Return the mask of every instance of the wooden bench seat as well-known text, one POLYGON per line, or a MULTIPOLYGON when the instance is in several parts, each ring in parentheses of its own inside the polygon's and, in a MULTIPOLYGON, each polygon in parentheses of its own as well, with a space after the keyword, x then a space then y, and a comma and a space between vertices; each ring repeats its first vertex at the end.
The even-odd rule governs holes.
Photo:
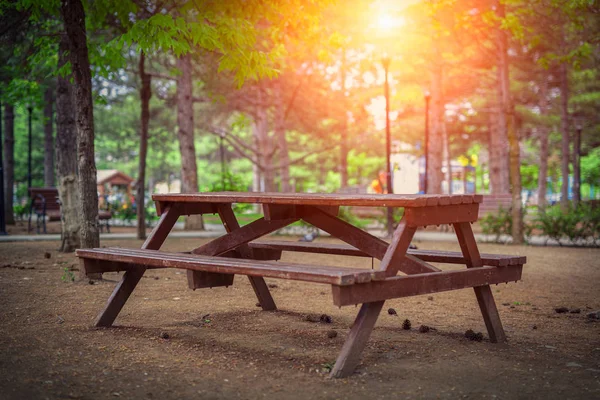
POLYGON ((183 253, 176 253, 152 250, 115 248, 99 248, 95 249, 79 249, 76 254, 83 262, 86 273, 110 272, 142 267, 150 269, 161 268, 175 268, 221 274, 236 274, 295 280, 343 286, 351 285, 357 283, 366 283, 372 280, 384 279, 386 273, 376 270, 295 264, 272 261, 253 260, 224 257, 214 257, 183 253))
MULTIPOLYGON (((249 243, 250 248, 289 251, 351 256, 366 257, 371 257, 362 251, 350 245, 344 244, 305 242, 279 241, 274 240, 272 241, 257 241, 249 243)), ((408 249, 407 254, 414 256, 426 262, 435 262, 457 264, 465 264, 465 259, 462 253, 458 252, 427 250, 422 250, 408 249)), ((481 253, 482 264, 488 266, 502 267, 516 265, 522 265, 526 263, 526 257, 520 256, 493 254, 489 254, 481 253)))

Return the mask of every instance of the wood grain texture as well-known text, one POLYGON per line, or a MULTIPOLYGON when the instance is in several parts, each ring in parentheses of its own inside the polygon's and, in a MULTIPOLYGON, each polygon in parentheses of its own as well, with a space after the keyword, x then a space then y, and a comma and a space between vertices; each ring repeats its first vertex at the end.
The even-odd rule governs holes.
MULTIPOLYGON (((228 233, 201 246, 193 250, 192 253, 197 254, 216 256, 236 248, 258 238, 282 228, 296 221, 296 218, 282 219, 267 221, 263 217, 240 228, 231 229, 228 233)), ((226 223, 226 228, 234 224, 230 221, 226 223)), ((247 258, 251 258, 249 252, 247 258)))
POLYGON ((138 249, 108 248, 100 249, 82 249, 78 255, 80 258, 102 260, 112 263, 120 263, 129 264, 140 270, 144 270, 149 267, 184 269, 225 274, 239 274, 251 276, 268 277, 338 285, 347 285, 370 282, 372 278, 383 279, 384 275, 381 271, 366 269, 349 268, 330 266, 319 266, 269 261, 206 256, 190 254, 138 249))
POLYGON ((303 220, 320 229, 343 241, 367 254, 371 257, 381 260, 388 248, 388 243, 372 235, 357 228, 350 224, 315 207, 305 207, 302 216, 303 220))
POLYGON ((385 272, 387 276, 393 276, 397 274, 399 270, 406 273, 414 272, 414 268, 409 268, 407 271, 401 269, 405 266, 410 266, 408 262, 404 263, 407 250, 414 235, 416 228, 407 224, 404 218, 403 218, 395 230, 390 244, 380 265, 380 270, 385 272))
POLYGON ((334 366, 330 374, 331 378, 343 378, 351 375, 354 371, 360 360, 360 356, 365 347, 368 340, 377 320, 385 301, 379 301, 377 302, 367 303, 362 305, 334 366))
MULTIPOLYGON (((474 288, 476 296, 491 342, 503 342, 507 340, 494 299, 491 289, 488 285, 474 288)), ((475 270, 482 266, 482 262, 472 229, 470 224, 465 222, 454 224, 455 231, 468 268, 475 270)))
POLYGON ((491 284, 505 283, 520 280, 522 272, 522 266, 511 266, 506 268, 484 267, 461 270, 443 271, 436 273, 429 273, 390 277, 383 280, 375 280, 364 285, 355 285, 343 287, 336 286, 332 288, 334 304, 338 306, 354 305, 366 302, 413 296, 474 287, 476 288, 487 287, 491 284))
POLYGON ((152 196, 153 200, 164 202, 231 203, 278 204, 313 205, 354 206, 379 207, 417 207, 434 206, 442 204, 466 204, 479 203, 483 200, 481 195, 421 195, 409 194, 405 195, 399 194, 376 195, 364 194, 351 195, 343 194, 301 193, 237 192, 210 192, 206 193, 158 194, 152 196))
MULTIPOLYGON (((261 307, 265 311, 273 311, 277 309, 276 304, 263 277, 259 276, 248 276, 249 280, 261 307)), ((227 231, 230 233, 241 229, 236 217, 230 204, 220 204, 218 208, 219 216, 227 231)), ((237 248, 242 258, 249 259, 260 259, 259 255, 255 255, 253 250, 249 248, 247 244, 243 244, 237 248)))
MULTIPOLYGON (((106 305, 97 318, 95 322, 95 326, 100 327, 107 327, 111 326, 131 294, 144 274, 146 268, 140 267, 125 272, 120 282, 117 284, 106 305)), ((179 213, 178 207, 176 206, 168 206, 155 228, 147 238, 142 247, 143 249, 154 250, 159 249, 168 235, 177 220, 179 213)), ((80 249, 76 253, 79 258, 84 258, 85 251, 90 251, 92 250, 80 249)))
MULTIPOLYGON (((405 209, 404 219, 409 226, 417 227, 431 225, 447 224, 461 222, 476 222, 478 217, 478 203, 456 204, 452 204, 441 206, 439 205, 405 209)), ((454 197, 449 200, 454 200, 454 197)))
MULTIPOLYGON (((370 255, 348 244, 339 244, 316 242, 298 242, 275 240, 262 240, 249 243, 250 247, 255 250, 260 249, 269 249, 281 251, 306 252, 310 253, 366 257, 371 257, 370 255)), ((407 254, 418 258, 423 261, 456 264, 465 264, 465 259, 461 252, 408 249, 407 254)), ((526 263, 526 256, 495 254, 488 254, 482 253, 481 257, 483 265, 500 267, 512 265, 522 265, 526 263)))

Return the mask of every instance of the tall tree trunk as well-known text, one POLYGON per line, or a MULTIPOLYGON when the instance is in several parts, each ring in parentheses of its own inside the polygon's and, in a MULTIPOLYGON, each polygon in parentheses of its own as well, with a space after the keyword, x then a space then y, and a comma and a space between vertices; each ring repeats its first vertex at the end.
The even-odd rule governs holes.
POLYGON ((55 183, 54 168, 55 170, 54 155, 55 148, 54 150, 53 126, 54 122, 53 116, 54 90, 51 84, 46 90, 44 96, 44 135, 45 139, 44 154, 44 187, 54 187, 55 183))
MULTIPOLYGON (((345 107, 344 108, 344 114, 342 118, 340 130, 340 184, 342 190, 348 186, 348 170, 347 166, 348 150, 348 120, 345 107)), ((346 99, 346 50, 342 48, 341 77, 341 85, 340 83, 343 98, 346 99)))
POLYGON ((4 110, 4 144, 3 148, 4 154, 4 171, 5 215, 5 223, 8 225, 14 225, 15 223, 13 206, 14 188, 14 170, 15 166, 14 159, 14 145, 15 141, 14 136, 14 106, 11 104, 6 104, 4 110))
POLYGON ((573 157, 572 161, 573 167, 573 204, 576 209, 581 201, 581 160, 580 156, 581 148, 581 127, 577 125, 573 140, 573 157))
POLYGON ((441 193, 443 177, 442 169, 443 157, 443 125, 444 112, 443 89, 443 73, 441 65, 435 64, 432 72, 430 122, 431 131, 428 140, 428 160, 427 171, 428 179, 426 193, 431 194, 437 194, 441 193))
POLYGON ((277 79, 275 82, 274 95, 275 93, 275 117, 274 132, 276 136, 278 144, 280 170, 281 186, 281 192, 291 192, 290 180, 289 153, 287 143, 285 122, 284 118, 285 108, 283 103, 283 99, 281 83, 281 79, 277 79))
POLYGON ((546 206, 546 197, 547 185, 548 167, 549 139, 549 128, 545 126, 540 128, 539 137, 539 158, 538 187, 538 211, 544 214, 546 206))
MULTIPOLYGON (((544 213, 546 206, 547 177, 548 171, 548 159, 549 129, 546 125, 539 128, 539 161, 538 184, 538 209, 540 213, 544 213)), ((540 86, 540 102, 539 104, 542 116, 546 117, 548 110, 548 81, 544 76, 544 80, 540 86)))
MULTIPOLYGON (((80 206, 81 224, 80 235, 82 248, 88 248, 99 247, 98 211, 97 174, 94 155, 94 126, 92 92, 91 73, 88 54, 84 9, 81 0, 61 0, 61 11, 69 44, 69 52, 74 80, 74 97, 76 114, 77 136, 78 178, 80 193, 80 206)), ((100 279, 101 274, 93 274, 90 278, 100 279)), ((85 273, 82 268, 80 276, 84 279, 85 273)))
POLYGON ((151 90, 151 76, 145 72, 145 53, 142 51, 140 55, 139 66, 139 71, 141 82, 140 94, 141 106, 141 124, 140 141, 139 164, 137 188, 136 200, 137 208, 137 239, 146 239, 145 203, 145 183, 146 163, 148 139, 148 131, 150 115, 149 104, 152 93, 151 90))
MULTIPOLYGON (((194 138, 193 101, 191 56, 188 54, 180 57, 177 61, 177 66, 181 72, 181 74, 177 82, 177 107, 178 135, 181 157, 181 170, 182 192, 187 193, 198 192, 198 182, 196 156, 194 138)), ((185 219, 185 230, 204 230, 204 225, 201 215, 191 215, 185 219)))
POLYGON ((261 189, 267 192, 271 192, 275 191, 275 180, 273 162, 273 156, 274 152, 272 140, 269 138, 268 131, 268 120, 266 111, 262 101, 262 93, 259 89, 258 94, 258 105, 255 112, 253 127, 253 133, 256 140, 258 152, 258 162, 263 168, 262 174, 263 182, 261 189))
MULTIPOLYGON (((489 157, 490 193, 495 194, 505 194, 510 192, 509 169, 508 142, 506 136, 506 132, 502 130, 506 127, 504 114, 501 110, 502 106, 500 102, 498 105, 498 112, 494 112, 490 113, 489 157)), ((499 99, 502 93, 498 93, 499 99)))
MULTIPOLYGON (((502 105, 501 121, 504 120, 506 131, 502 132, 507 138, 509 145, 509 163, 511 190, 512 198, 511 213, 513 222, 512 225, 512 235, 513 243, 518 244, 522 244, 524 240, 523 231, 522 201, 521 196, 520 153, 519 139, 515 124, 515 110, 510 91, 510 87, 508 57, 508 42, 507 33, 501 27, 497 27, 498 72, 500 78, 498 82, 501 94, 500 104, 502 105)), ((505 15, 504 3, 496 1, 496 8, 499 19, 504 21, 505 15)))
POLYGON ((448 185, 448 194, 453 194, 452 179, 452 170, 451 161, 450 146, 445 117, 442 120, 442 124, 443 146, 443 150, 444 158, 446 162, 446 168, 447 172, 446 174, 446 178, 448 185))
MULTIPOLYGON (((64 77, 59 75, 57 79, 56 107, 57 121, 56 148, 56 170, 58 181, 57 187, 61 206, 61 243, 59 251, 64 252, 72 252, 80 246, 80 228, 81 224, 79 212, 80 202, 77 167, 77 135, 75 119, 75 107, 73 103, 72 86, 70 82, 70 77, 64 77)), ((68 42, 66 36, 62 35, 59 46, 58 67, 60 68, 68 62, 68 42)))
POLYGON ((561 151, 561 173, 562 177, 561 196, 561 208, 567 211, 569 204, 568 194, 569 182, 570 143, 569 120, 568 106, 569 92, 568 72, 566 63, 562 63, 560 66, 560 80, 561 102, 561 128, 562 132, 561 151))

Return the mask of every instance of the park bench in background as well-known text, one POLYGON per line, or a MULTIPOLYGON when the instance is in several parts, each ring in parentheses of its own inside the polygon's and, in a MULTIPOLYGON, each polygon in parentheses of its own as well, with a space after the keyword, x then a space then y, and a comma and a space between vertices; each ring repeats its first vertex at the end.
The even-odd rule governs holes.
POLYGON ((33 188, 29 188, 29 195, 31 200, 28 227, 28 231, 31 231, 31 224, 33 215, 36 215, 36 229, 37 233, 40 233, 40 227, 45 235, 46 231, 46 218, 50 221, 57 221, 61 219, 60 207, 60 203, 58 195, 58 190, 55 188, 33 188))
MULTIPOLYGON (((36 230, 39 234, 41 229, 44 234, 47 233, 46 226, 46 219, 49 221, 57 221, 61 220, 60 202, 57 188, 48 187, 50 188, 29 188, 30 201, 30 209, 28 227, 28 231, 31 231, 31 224, 33 215, 36 215, 36 230)), ((100 231, 106 228, 107 232, 110 232, 110 226, 109 222, 112 217, 111 211, 99 210, 98 218, 100 231)))
POLYGON ((501 209, 507 210, 511 208, 512 202, 512 195, 509 193, 502 193, 498 194, 486 194, 482 196, 484 201, 480 204, 479 215, 479 219, 490 213, 496 213, 501 209))

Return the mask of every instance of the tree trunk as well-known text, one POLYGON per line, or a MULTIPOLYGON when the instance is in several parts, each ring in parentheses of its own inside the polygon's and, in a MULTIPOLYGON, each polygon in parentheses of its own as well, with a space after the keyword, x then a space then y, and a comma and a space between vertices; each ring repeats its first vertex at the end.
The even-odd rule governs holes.
MULTIPOLYGON (((340 184, 342 190, 348 186, 348 170, 347 166, 348 150, 348 124, 347 111, 344 106, 344 114, 342 118, 340 130, 340 184)), ((341 89, 344 100, 346 96, 346 53, 345 49, 342 49, 341 76, 341 89)))
MULTIPOLYGON (((61 0, 61 11, 69 44, 69 52, 74 80, 74 98, 76 114, 77 137, 78 179, 80 191, 80 212, 81 220, 80 235, 82 248, 88 248, 99 247, 98 211, 97 174, 94 155, 94 126, 92 92, 91 73, 88 54, 84 9, 81 0, 61 0)), ((90 278, 98 279, 102 274, 94 274, 90 278)), ((80 277, 85 278, 85 272, 81 269, 80 277)))
POLYGON ((291 192, 290 180, 289 153, 287 144, 285 123, 284 118, 285 108, 284 108, 281 84, 281 80, 277 79, 275 82, 274 95, 275 93, 275 117, 274 132, 277 138, 279 154, 279 162, 281 166, 280 170, 281 186, 281 192, 291 192))
POLYGON ((53 117, 53 104, 54 102, 53 87, 49 86, 46 90, 44 96, 44 135, 45 139, 44 154, 44 187, 54 187, 55 183, 54 168, 55 168, 54 157, 54 151, 53 126, 54 122, 53 117))
MULTIPOLYGON (((500 121, 504 121, 506 130, 501 133, 505 135, 509 144, 509 162, 510 178, 512 198, 511 213, 513 222, 512 225, 512 238, 514 244, 520 244, 524 243, 521 190, 520 159, 520 152, 519 139, 515 124, 515 110, 510 91, 510 87, 508 57, 508 41, 507 34, 501 27, 497 27, 498 70, 499 72, 499 78, 498 83, 501 95, 500 102, 502 110, 500 121)), ((496 0, 496 8, 499 19, 504 21, 505 15, 505 11, 504 4, 496 0)))
MULTIPOLYGON (((539 128, 539 161, 538 184, 538 209, 540 213, 544 213, 546 206, 547 177, 548 171, 548 158, 549 130, 547 126, 543 126, 539 128)), ((544 78, 544 82, 540 85, 540 108, 542 116, 546 117, 548 110, 548 92, 547 94, 548 84, 547 79, 544 78)))
POLYGON ((5 215, 5 223, 8 225, 14 225, 15 223, 13 206, 14 188, 14 170, 15 166, 14 157, 14 145, 15 141, 14 136, 14 106, 11 104, 6 104, 4 110, 4 149, 4 171, 5 215))
POLYGON ((539 158, 538 187, 538 209, 540 213, 545 213, 546 203, 547 180, 548 172, 549 134, 549 129, 545 126, 540 128, 539 141, 540 145, 539 154, 539 158))
POLYGON ((570 150, 569 116, 568 109, 569 89, 567 65, 563 62, 560 66, 560 80, 561 102, 561 128, 562 132, 561 151, 561 173, 562 177, 561 196, 561 207, 565 212, 569 206, 568 192, 569 184, 569 172, 570 150))
MULTIPOLYGON (((72 252, 80 246, 80 220, 79 213, 80 203, 77 167, 77 133, 75 123, 75 108, 73 103, 72 88, 69 77, 65 77, 58 75, 57 80, 56 107, 57 121, 56 148, 56 170, 58 181, 57 187, 61 206, 61 243, 59 251, 64 252, 72 252)), ((65 35, 62 36, 59 46, 58 67, 61 68, 68 60, 68 43, 65 35)))
POLYGON ((262 104, 262 95, 259 91, 259 100, 254 117, 253 130, 254 137, 255 135, 258 151, 258 158, 259 164, 264 168, 262 172, 263 183, 261 189, 267 192, 275 192, 275 184, 273 162, 273 146, 268 134, 268 122, 266 110, 262 104))
MULTIPOLYGON (((191 56, 188 54, 180 57, 177 61, 177 66, 181 72, 181 74, 177 82, 177 107, 178 135, 181 157, 181 169, 182 193, 192 193, 198 191, 198 182, 194 135, 192 80, 192 75, 191 56)), ((203 230, 204 228, 202 217, 201 215, 192 215, 185 218, 185 230, 203 230)))
MULTIPOLYGON (((502 130, 507 125, 504 123, 505 117, 501 110, 501 104, 498 104, 499 111, 490 113, 489 157, 490 193, 495 194, 505 194, 510 192, 508 156, 508 144, 506 136, 506 132, 502 130)), ((502 93, 498 93, 499 98, 502 93)))
POLYGON ((141 82, 140 94, 141 106, 141 124, 140 141, 139 164, 137 188, 136 200, 137 210, 137 239, 146 239, 145 201, 145 183, 146 163, 148 139, 148 131, 150 115, 149 104, 151 96, 151 75, 145 73, 145 53, 142 51, 140 55, 139 66, 139 71, 141 82))
POLYGON ((444 112, 443 91, 443 73, 441 65, 435 64, 432 73, 430 120, 431 129, 428 141, 428 160, 427 171, 428 179, 426 191, 427 194, 440 194, 443 178, 442 168, 443 158, 443 125, 444 112))
POLYGON ((453 194, 452 179, 452 169, 451 162, 450 145, 449 140, 445 118, 443 118, 442 121, 443 147, 443 152, 446 163, 446 170, 447 168, 446 178, 448 185, 448 194, 453 194))

